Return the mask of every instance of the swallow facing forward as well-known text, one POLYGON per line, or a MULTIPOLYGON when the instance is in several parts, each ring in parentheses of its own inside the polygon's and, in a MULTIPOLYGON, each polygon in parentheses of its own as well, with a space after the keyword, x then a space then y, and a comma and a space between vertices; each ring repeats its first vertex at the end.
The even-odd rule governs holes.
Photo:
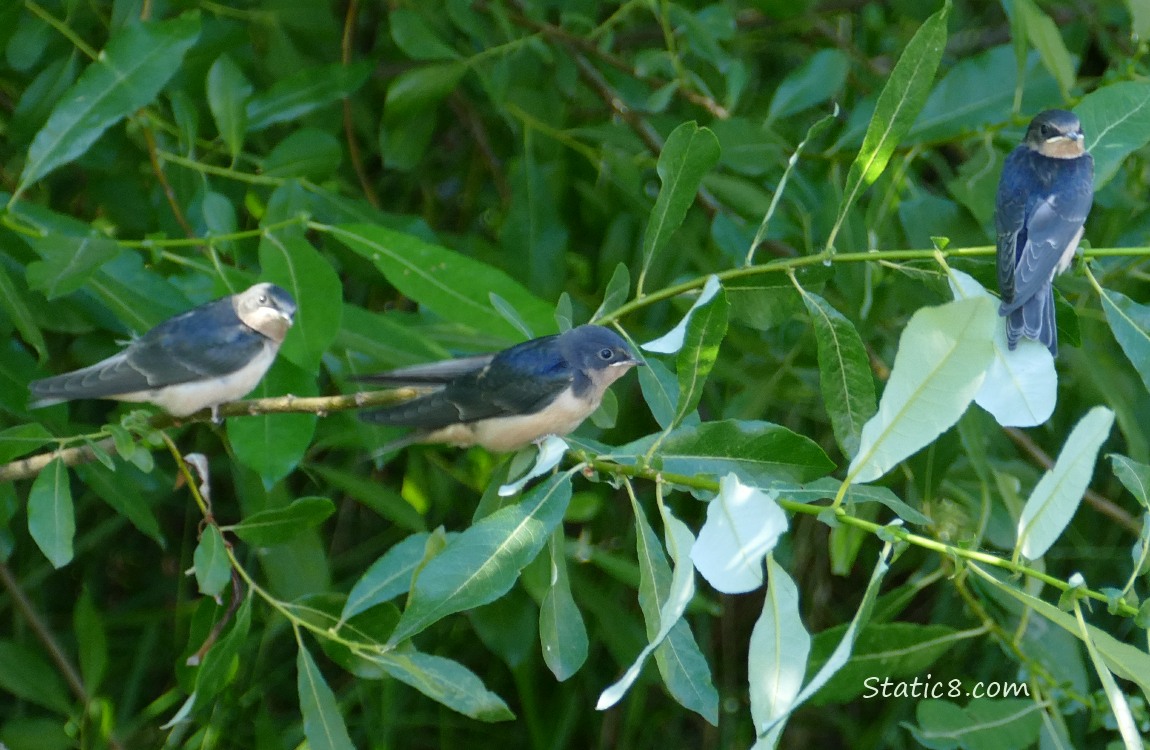
POLYGON ((243 397, 253 389, 270 367, 294 318, 296 303, 289 293, 274 284, 260 282, 242 293, 218 299, 167 320, 131 342, 123 351, 90 367, 28 384, 34 400, 31 409, 76 399, 109 399, 156 404, 177 417, 243 397))
POLYGON ((497 353, 404 368, 361 379, 394 386, 437 387, 436 391, 397 405, 365 412, 361 417, 368 422, 417 428, 413 434, 386 447, 385 451, 413 443, 446 443, 462 447, 480 445, 494 452, 512 451, 549 435, 564 435, 576 429, 599 405, 607 388, 635 365, 641 364, 625 341, 611 329, 586 324, 561 334, 533 339, 497 353))
POLYGON ((999 314, 1007 318, 1006 328, 1009 347, 1013 349, 1022 336, 1040 341, 1057 355, 1057 343, 1052 280, 1069 266, 1077 249, 1093 199, 1093 158, 1085 151, 1082 128, 1077 116, 1066 110, 1048 110, 1037 115, 1029 125, 1023 143, 1012 151, 1006 159, 996 197, 997 265, 1001 302, 999 314))

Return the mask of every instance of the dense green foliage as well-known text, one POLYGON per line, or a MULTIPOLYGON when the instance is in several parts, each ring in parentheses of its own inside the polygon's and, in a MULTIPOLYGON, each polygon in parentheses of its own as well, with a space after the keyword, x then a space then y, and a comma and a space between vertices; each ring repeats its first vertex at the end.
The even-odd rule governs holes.
POLYGON ((1150 2, 1052 2, 640 2, 477 0, 400 3, 14 0, 0 5, 0 166, 0 652, 0 748, 475 748, 1022 747, 1137 747, 1150 732, 1150 591, 1150 314, 1146 294, 1150 2), (299 315, 274 367, 251 398, 336 396, 360 390, 354 375, 497 348, 589 321, 616 326, 637 343, 665 337, 559 454, 519 491, 498 492, 535 458, 420 446, 378 455, 398 431, 364 425, 346 399, 228 407, 224 426, 202 416, 183 422, 102 400, 27 410, 28 381, 94 363, 163 319, 258 280, 276 281, 299 300, 299 315), (1000 166, 1035 111, 1074 107, 1096 162, 1096 202, 1086 228, 1086 258, 1056 283, 1061 350, 1054 371, 1041 346, 1024 373, 994 343, 992 208, 1000 166))

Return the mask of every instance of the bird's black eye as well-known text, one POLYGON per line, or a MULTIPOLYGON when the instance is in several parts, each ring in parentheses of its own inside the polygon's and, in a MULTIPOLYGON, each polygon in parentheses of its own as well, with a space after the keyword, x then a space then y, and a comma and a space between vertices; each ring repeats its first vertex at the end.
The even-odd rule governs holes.
POLYGON ((257 300, 257 302, 261 305, 266 305, 268 302, 268 297, 265 295, 260 295, 257 300))
POLYGON ((599 351, 598 355, 601 359, 605 361, 611 361, 614 357, 614 351, 609 348, 604 348, 599 351))

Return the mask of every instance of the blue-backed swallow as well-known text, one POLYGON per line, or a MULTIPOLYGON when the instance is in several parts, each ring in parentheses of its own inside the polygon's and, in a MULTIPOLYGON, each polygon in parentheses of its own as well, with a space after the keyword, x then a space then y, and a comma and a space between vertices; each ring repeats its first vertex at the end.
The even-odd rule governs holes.
POLYGON ((384 452, 413 443, 446 443, 462 447, 480 445, 494 452, 512 451, 549 435, 563 436, 577 428, 600 404, 606 389, 635 365, 642 364, 625 341, 611 329, 585 324, 561 334, 533 339, 497 353, 414 366, 362 378, 366 381, 395 386, 433 387, 437 390, 400 404, 364 412, 361 418, 372 423, 414 427, 416 432, 385 447, 384 452))
POLYGON ((1007 156, 996 197, 997 266, 1001 303, 998 314, 1005 317, 1008 343, 1012 350, 1022 336, 1040 341, 1056 356, 1057 340, 1052 283, 1054 276, 1068 269, 1082 237, 1084 224, 1093 202, 1093 159, 1085 150, 1082 128, 1078 117, 1069 111, 1054 109, 1039 113, 1030 123, 1023 142, 1007 156))
POLYGON ((266 373, 295 317, 296 302, 285 290, 271 283, 259 283, 238 294, 221 298, 164 321, 129 344, 123 351, 87 368, 30 383, 33 409, 75 399, 109 399, 156 404, 175 416, 183 416, 242 397, 251 391, 266 373))

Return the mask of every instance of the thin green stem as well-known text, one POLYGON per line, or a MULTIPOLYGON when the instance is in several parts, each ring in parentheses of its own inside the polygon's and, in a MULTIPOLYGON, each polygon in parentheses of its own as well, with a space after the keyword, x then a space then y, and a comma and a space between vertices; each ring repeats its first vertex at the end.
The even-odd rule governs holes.
POLYGON ((93 60, 97 59, 99 52, 90 46, 75 32, 62 21, 55 17, 33 0, 25 0, 25 7, 31 12, 57 31, 86 56, 93 60))

